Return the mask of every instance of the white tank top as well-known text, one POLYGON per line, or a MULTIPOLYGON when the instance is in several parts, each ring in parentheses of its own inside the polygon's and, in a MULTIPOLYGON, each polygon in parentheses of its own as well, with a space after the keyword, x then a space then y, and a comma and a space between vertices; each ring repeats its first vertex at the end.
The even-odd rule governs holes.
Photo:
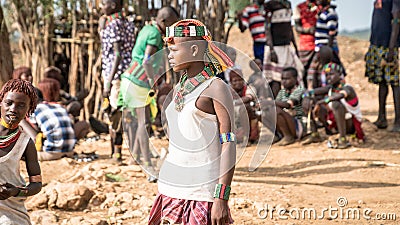
MULTIPOLYGON (((200 110, 195 105, 196 101, 200 95, 216 78, 214 77, 201 84, 192 92, 184 96, 184 108, 179 113, 175 108, 175 103, 172 101, 166 109, 166 115, 169 131, 169 152, 161 168, 159 176, 158 187, 160 193, 173 198, 212 202, 215 185, 218 182, 219 174, 221 147, 219 140, 219 130, 216 115, 210 114, 200 110)), ((178 83, 175 90, 180 88, 178 83)))
MULTIPOLYGON (((0 166, 2 171, 0 174, 0 184, 10 183, 16 186, 25 186, 25 181, 20 173, 20 161, 30 139, 29 135, 28 135, 22 131, 19 137, 11 151, 4 156, 0 158, 0 166)), ((26 197, 11 197, 6 200, 0 200, 0 224, 23 225, 31 225, 30 219, 24 204, 26 197)))

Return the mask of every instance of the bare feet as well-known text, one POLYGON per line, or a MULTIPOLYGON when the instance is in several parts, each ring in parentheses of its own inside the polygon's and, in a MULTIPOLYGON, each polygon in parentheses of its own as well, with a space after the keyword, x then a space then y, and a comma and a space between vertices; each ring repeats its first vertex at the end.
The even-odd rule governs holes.
POLYGON ((376 121, 372 123, 376 126, 377 126, 378 129, 386 129, 388 127, 387 120, 383 119, 379 119, 376 121))

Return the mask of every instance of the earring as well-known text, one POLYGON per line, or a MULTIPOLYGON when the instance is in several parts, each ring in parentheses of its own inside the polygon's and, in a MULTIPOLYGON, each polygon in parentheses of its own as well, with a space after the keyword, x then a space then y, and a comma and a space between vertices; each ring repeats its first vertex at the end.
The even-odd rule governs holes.
POLYGON ((195 51, 192 55, 193 55, 194 58, 196 55, 195 51))

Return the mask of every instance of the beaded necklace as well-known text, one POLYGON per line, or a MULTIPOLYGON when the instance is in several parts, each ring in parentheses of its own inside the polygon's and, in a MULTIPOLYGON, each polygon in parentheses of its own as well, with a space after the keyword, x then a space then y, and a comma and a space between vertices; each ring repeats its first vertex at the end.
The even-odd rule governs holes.
POLYGON ((116 13, 115 13, 111 15, 107 16, 105 26, 106 26, 114 20, 119 18, 123 18, 124 16, 122 12, 118 12, 116 13))
POLYGON ((0 149, 3 148, 5 148, 9 146, 17 140, 18 140, 19 137, 21 133, 19 129, 16 129, 14 132, 8 135, 4 136, 0 136, 0 149))
POLYGON ((182 75, 181 79, 180 80, 180 88, 176 94, 175 98, 174 99, 175 105, 175 109, 179 112, 183 109, 184 105, 184 96, 190 93, 195 89, 202 83, 212 77, 213 75, 209 67, 206 66, 203 70, 202 72, 191 78, 187 78, 187 74, 182 75))

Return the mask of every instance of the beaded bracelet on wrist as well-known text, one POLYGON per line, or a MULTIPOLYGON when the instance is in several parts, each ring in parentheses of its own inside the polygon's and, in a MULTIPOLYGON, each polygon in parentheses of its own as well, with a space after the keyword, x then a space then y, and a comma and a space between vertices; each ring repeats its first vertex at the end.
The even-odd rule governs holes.
POLYGON ((215 198, 226 200, 229 200, 230 190, 231 192, 231 187, 229 185, 221 184, 216 184, 215 188, 214 197, 215 198))

